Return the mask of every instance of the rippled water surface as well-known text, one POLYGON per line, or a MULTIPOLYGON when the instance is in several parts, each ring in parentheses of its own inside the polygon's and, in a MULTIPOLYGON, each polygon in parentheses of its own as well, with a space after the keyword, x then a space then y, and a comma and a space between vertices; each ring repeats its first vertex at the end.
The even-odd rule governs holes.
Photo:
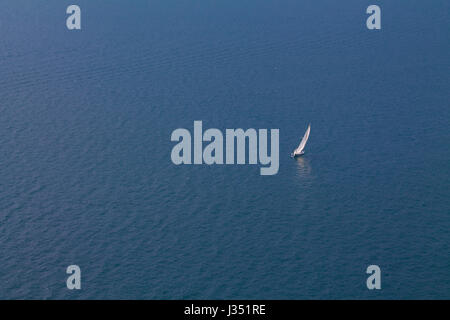
POLYGON ((291 299, 450 298, 450 28, 450 3, 446 1, 376 1, 382 7, 382 30, 370 31, 365 27, 367 1, 253 1, 75 1, 82 9, 82 31, 67 31, 65 24, 67 1, 17 1, 3 2, 0 21, 0 298, 67 299, 87 298, 198 299, 202 298, 291 299), (259 166, 174 166, 170 160, 172 131, 177 128, 193 128, 193 120, 202 120, 204 128, 280 128, 280 170, 276 176, 259 176, 259 166), (72 263, 82 267, 82 291, 67 291, 65 268, 72 263), (366 290, 366 269, 372 263, 382 267, 382 291, 366 290), (311 121, 312 129, 305 156, 295 161, 288 156, 311 121))

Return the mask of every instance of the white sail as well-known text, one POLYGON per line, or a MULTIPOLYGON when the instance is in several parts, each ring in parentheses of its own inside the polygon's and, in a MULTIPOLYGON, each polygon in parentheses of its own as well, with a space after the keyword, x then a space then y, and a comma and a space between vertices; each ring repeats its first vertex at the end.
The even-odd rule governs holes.
POLYGON ((310 131, 310 125, 308 125, 308 127, 298 147, 293 151, 294 156, 297 155, 302 154, 309 137, 310 131))

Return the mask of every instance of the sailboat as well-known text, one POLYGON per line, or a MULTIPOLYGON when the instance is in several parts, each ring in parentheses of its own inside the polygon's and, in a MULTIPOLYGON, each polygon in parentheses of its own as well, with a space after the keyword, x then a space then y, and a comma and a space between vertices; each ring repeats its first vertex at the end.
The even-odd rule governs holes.
POLYGON ((310 133, 310 123, 299 145, 293 152, 291 155, 291 157, 295 157, 300 156, 304 154, 304 149, 309 137, 310 133))

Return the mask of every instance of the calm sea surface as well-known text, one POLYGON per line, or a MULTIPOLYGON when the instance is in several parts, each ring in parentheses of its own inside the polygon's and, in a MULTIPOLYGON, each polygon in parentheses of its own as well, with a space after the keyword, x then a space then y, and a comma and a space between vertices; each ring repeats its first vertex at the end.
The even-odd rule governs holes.
POLYGON ((450 1, 375 1, 382 8, 382 30, 370 32, 366 27, 366 9, 373 1, 242 0, 238 1, 75 1, 82 9, 82 31, 68 31, 65 25, 67 1, 3 1, 0 13, 0 299, 132 299, 230 299, 325 299, 409 299, 450 298, 450 1), (175 166, 170 160, 172 131, 178 128, 193 129, 193 120, 203 120, 203 128, 280 128, 280 170, 276 176, 260 176, 258 166, 175 166), (66 266, 77 263, 82 269, 82 291, 66 290, 66 266), (366 268, 373 263, 382 269, 382 291, 369 291, 366 287, 366 268), (305 156, 295 161, 289 157, 310 122, 312 129, 305 156))

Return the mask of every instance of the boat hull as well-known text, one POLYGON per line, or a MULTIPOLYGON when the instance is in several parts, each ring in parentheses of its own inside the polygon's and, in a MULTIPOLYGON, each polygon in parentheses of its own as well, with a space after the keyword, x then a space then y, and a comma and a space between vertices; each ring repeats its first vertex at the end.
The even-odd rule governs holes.
POLYGON ((305 152, 300 152, 302 153, 296 154, 292 153, 291 156, 293 158, 299 157, 305 154, 303 153, 305 152))

